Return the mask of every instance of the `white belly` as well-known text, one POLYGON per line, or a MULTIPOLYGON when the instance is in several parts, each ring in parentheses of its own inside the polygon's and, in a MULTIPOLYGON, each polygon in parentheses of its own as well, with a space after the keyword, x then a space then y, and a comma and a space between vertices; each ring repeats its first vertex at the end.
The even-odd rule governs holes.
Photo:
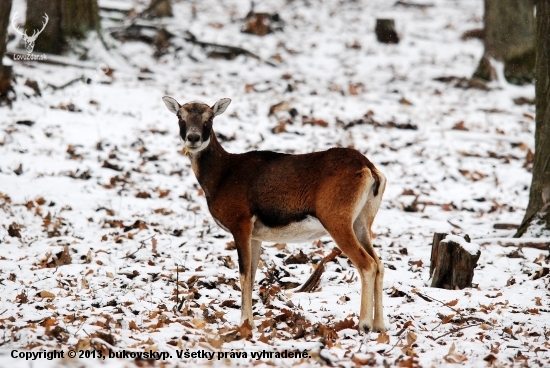
POLYGON ((305 220, 298 222, 292 223, 283 227, 279 227, 273 228, 265 226, 259 219, 255 219, 252 235, 252 239, 270 242, 298 243, 310 241, 318 239, 323 236, 329 235, 317 218, 308 215, 305 220))

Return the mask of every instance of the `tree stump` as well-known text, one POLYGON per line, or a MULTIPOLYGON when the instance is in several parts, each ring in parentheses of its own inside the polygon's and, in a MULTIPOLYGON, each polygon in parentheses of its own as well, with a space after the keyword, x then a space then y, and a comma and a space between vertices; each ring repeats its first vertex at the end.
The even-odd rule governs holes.
POLYGON ((395 23, 393 19, 377 19, 376 22, 375 33, 379 42, 384 43, 390 43, 395 44, 399 43, 399 37, 395 29, 395 23))
POLYGON ((468 235, 462 237, 454 235, 449 235, 445 233, 435 233, 433 238, 432 249, 430 264, 430 276, 432 279, 431 287, 443 288, 453 290, 471 287, 475 267, 480 256, 481 252, 477 244, 470 243, 470 239, 468 235))
POLYGON ((473 78, 477 78, 486 81, 493 81, 497 79, 496 69, 495 69, 490 60, 488 55, 484 55, 480 60, 477 68, 473 75, 473 78))

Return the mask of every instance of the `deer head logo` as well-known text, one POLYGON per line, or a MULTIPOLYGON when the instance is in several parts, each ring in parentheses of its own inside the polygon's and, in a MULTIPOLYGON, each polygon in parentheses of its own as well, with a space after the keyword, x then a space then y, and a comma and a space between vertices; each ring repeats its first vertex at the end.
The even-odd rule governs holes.
POLYGON ((28 54, 32 53, 34 48, 36 39, 43 31, 47 24, 49 19, 47 14, 44 15, 45 22, 44 22, 41 30, 37 32, 37 30, 33 30, 33 34, 31 36, 27 35, 27 31, 21 32, 18 25, 16 26, 15 22, 18 16, 16 11, 12 22, 12 26, 16 32, 20 34, 25 42, 25 46, 28 54))

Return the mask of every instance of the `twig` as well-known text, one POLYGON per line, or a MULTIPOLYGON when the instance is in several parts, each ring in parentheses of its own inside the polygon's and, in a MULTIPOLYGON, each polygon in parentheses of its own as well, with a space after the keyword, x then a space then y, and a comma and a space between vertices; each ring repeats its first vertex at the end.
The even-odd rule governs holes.
POLYGON ((391 349, 383 353, 386 354, 387 354, 393 350, 399 343, 403 338, 403 335, 401 335, 398 340, 392 347, 391 349))
POLYGON ((395 336, 402 336, 403 333, 407 330, 410 325, 405 325, 405 327, 404 327, 395 334, 395 336))
POLYGON ((324 265, 328 262, 333 260, 342 253, 341 250, 336 248, 330 254, 320 261, 318 266, 309 278, 297 292, 311 292, 318 284, 320 280, 321 276, 325 269, 324 265))
POLYGON ((140 242, 140 247, 134 252, 122 258, 122 259, 126 259, 131 257, 137 253, 137 252, 143 248, 144 248, 145 244, 146 241, 151 239, 155 237, 156 235, 155 233, 154 235, 148 238, 141 241, 140 242))
POLYGON ((461 230, 463 229, 459 226, 453 223, 449 220, 447 220, 448 223, 454 227, 460 230, 461 230))
POLYGON ((77 337, 76 336, 76 335, 78 332, 82 327, 85 323, 87 321, 83 321, 78 328, 73 334, 73 336, 77 337))
POLYGON ((480 325, 482 323, 478 323, 476 324, 469 325, 467 326, 454 328, 452 329, 446 333, 442 335, 441 335, 434 339, 434 341, 438 340, 440 338, 448 335, 452 333, 457 332, 464 329, 471 327, 480 325))
POLYGON ((185 299, 182 297, 180 302, 179 295, 179 272, 180 268, 181 267, 177 266, 176 273, 176 284, 177 300, 176 311, 180 312, 183 306, 185 299))
POLYGON ((358 348, 356 352, 356 353, 360 353, 361 351, 362 346, 364 345, 366 341, 369 336, 369 334, 365 334, 364 338, 362 339, 361 343, 358 348))
POLYGON ((455 312, 456 313, 462 316, 462 312, 458 311, 445 303, 432 297, 417 291, 415 293, 423 298, 430 299, 434 301, 436 301, 449 308, 455 312))

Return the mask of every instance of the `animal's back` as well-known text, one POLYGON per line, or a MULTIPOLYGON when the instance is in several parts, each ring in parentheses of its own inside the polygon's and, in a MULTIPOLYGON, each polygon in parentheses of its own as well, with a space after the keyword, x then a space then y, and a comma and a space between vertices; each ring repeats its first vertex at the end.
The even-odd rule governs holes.
POLYGON ((255 175, 248 190, 248 201, 252 206, 251 211, 265 226, 273 228, 289 226, 289 224, 302 222, 310 217, 316 217, 316 204, 319 199, 319 190, 325 180, 341 181, 340 186, 353 185, 364 176, 365 167, 372 171, 374 167, 366 157, 354 149, 342 148, 333 148, 325 151, 296 155, 283 154, 266 151, 255 151, 246 153, 253 159, 247 162, 255 162, 254 166, 255 175))

